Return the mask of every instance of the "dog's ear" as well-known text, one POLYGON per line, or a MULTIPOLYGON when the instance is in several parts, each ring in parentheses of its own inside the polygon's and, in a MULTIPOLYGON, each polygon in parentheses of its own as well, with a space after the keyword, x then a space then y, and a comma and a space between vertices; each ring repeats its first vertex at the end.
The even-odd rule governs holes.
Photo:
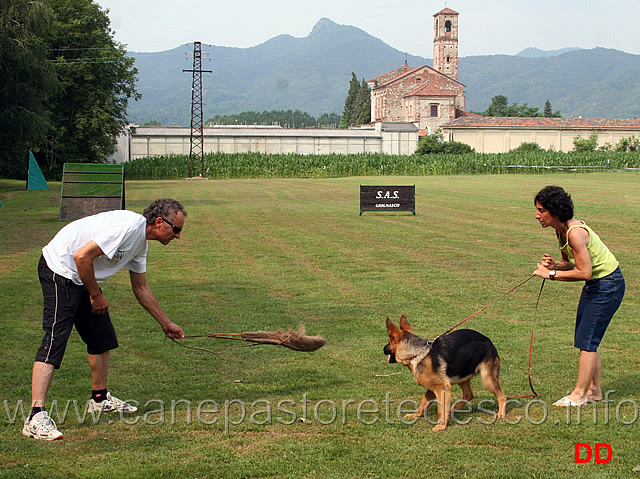
POLYGON ((390 339, 398 338, 402 333, 400 329, 387 317, 386 320, 386 325, 388 333, 390 339))
POLYGON ((400 321, 400 329, 401 329, 413 334, 413 332, 412 328, 409 323, 407 319, 404 315, 402 315, 400 321))

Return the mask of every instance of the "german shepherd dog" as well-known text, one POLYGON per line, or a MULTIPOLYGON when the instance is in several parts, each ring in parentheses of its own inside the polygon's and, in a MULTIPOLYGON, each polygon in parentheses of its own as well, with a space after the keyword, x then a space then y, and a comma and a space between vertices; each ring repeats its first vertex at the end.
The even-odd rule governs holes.
MULTIPOLYGON (((420 418, 433 400, 437 401, 439 421, 432 431, 441 431, 446 429, 450 413, 451 384, 459 384, 463 393, 462 401, 471 401, 474 396, 469 382, 475 375, 480 374, 483 385, 496 396, 499 405, 498 416, 505 419, 507 397, 502 391, 499 380, 500 360, 496 349, 491 340, 477 331, 466 329, 457 330, 439 337, 432 342, 414 335, 407 318, 402 315, 399 329, 388 317, 385 321, 390 342, 384 347, 384 353, 389 356, 389 363, 399 362, 410 369, 416 382, 427 389, 419 404, 419 410, 413 414, 406 414, 406 418, 420 418)), ((464 402, 455 402, 454 411, 464 407, 464 402)))

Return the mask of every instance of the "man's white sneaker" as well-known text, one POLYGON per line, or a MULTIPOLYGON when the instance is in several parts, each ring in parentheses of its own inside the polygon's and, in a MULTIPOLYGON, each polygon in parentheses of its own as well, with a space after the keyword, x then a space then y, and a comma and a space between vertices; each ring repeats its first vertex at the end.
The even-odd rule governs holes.
POLYGON ((135 412, 139 409, 132 405, 112 396, 108 391, 107 395, 105 400, 101 402, 96 402, 93 398, 89 400, 88 409, 88 413, 101 412, 135 412))
POLYGON ((31 420, 27 419, 25 422, 22 432, 24 436, 37 439, 48 440, 53 440, 62 439, 63 435, 57 428, 55 422, 51 419, 46 411, 41 411, 34 415, 31 420))

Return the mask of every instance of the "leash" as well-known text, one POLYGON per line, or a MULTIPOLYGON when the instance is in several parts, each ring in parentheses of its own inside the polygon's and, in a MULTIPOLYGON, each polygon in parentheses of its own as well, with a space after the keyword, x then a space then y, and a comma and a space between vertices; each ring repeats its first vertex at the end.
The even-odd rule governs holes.
POLYGON ((537 321, 537 315, 538 307, 540 300, 543 288, 546 280, 543 278, 538 295, 534 312, 534 319, 531 331, 530 346, 529 350, 528 367, 528 378, 529 384, 532 394, 514 397, 509 399, 516 399, 534 397, 539 396, 533 387, 531 375, 532 356, 532 352, 534 335, 534 331, 535 325, 537 321))
MULTIPOLYGON (((532 327, 531 333, 528 364, 528 379, 531 391, 534 394, 513 397, 508 399, 516 399, 532 397, 537 397, 538 395, 533 387, 531 376, 532 352, 533 346, 534 332, 535 324, 537 320, 537 312, 543 288, 546 280, 543 278, 537 298, 534 314, 534 323, 532 327)), ((448 330, 437 337, 436 339, 449 333, 467 321, 486 309, 493 304, 526 283, 536 276, 531 274, 531 276, 519 283, 508 291, 475 312, 448 330)))
POLYGON ((469 316, 437 337, 436 339, 441 336, 445 335, 449 333, 461 325, 468 320, 472 318, 478 314, 483 311, 496 302, 517 289, 518 288, 523 285, 534 277, 536 275, 532 275, 525 280, 521 282, 502 295, 486 305, 469 316))

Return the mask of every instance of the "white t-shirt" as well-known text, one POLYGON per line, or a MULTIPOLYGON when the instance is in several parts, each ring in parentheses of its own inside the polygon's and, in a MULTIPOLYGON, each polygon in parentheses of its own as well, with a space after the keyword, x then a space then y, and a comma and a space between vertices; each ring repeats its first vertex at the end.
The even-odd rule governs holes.
POLYGON ((76 220, 63 227, 53 239, 43 249, 43 255, 49 268, 55 273, 73 281, 77 285, 83 284, 78 274, 73 254, 92 240, 100 247, 104 254, 94 259, 94 268, 96 280, 102 282, 124 268, 137 273, 146 273, 146 258, 148 246, 146 238, 146 219, 140 214, 125 210, 115 210, 97 214, 76 220))

